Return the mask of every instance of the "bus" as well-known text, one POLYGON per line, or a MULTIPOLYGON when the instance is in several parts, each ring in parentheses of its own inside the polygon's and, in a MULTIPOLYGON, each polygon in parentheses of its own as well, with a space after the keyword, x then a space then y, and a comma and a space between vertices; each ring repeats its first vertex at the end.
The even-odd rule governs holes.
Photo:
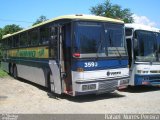
POLYGON ((129 59, 130 75, 130 81, 129 85, 133 86, 142 85, 146 85, 151 86, 149 85, 155 86, 159 86, 160 84, 160 29, 139 24, 125 24, 126 41, 127 43, 129 59))
POLYGON ((2 65, 2 69, 6 71, 15 78, 19 77, 30 81, 46 87, 53 93, 60 94, 67 94, 73 96, 88 94, 98 94, 102 93, 111 92, 118 88, 122 88, 127 86, 129 82, 129 76, 128 59, 127 50, 126 50, 124 22, 117 20, 109 18, 91 15, 65 15, 44 22, 27 29, 11 34, 4 36, 2 40, 3 54, 2 65))

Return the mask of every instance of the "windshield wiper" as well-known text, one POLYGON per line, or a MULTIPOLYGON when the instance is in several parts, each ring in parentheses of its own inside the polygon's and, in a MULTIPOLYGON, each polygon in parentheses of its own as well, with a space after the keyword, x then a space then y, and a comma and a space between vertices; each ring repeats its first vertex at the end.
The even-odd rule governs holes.
MULTIPOLYGON (((109 40, 112 47, 113 45, 112 40, 109 32, 109 40)), ((119 48, 115 46, 116 49, 120 57, 121 59, 122 57, 118 49, 119 48)))
POLYGON ((100 41, 98 45, 98 49, 96 54, 96 58, 100 57, 98 56, 99 52, 101 49, 100 49, 102 46, 103 40, 102 39, 102 35, 101 33, 100 40, 100 41))

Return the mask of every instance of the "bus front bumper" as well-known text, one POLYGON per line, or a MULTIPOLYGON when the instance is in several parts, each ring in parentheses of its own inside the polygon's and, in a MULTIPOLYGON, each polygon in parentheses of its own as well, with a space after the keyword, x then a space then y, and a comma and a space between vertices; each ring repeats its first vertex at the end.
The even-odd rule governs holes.
POLYGON ((135 75, 135 85, 142 85, 155 86, 160 86, 160 75, 135 75))
POLYGON ((128 86, 129 82, 129 77, 125 77, 125 79, 123 76, 123 78, 108 80, 99 80, 83 81, 76 81, 75 88, 76 88, 75 93, 75 95, 93 94, 100 94, 105 93, 112 92, 118 89, 126 88, 128 86))

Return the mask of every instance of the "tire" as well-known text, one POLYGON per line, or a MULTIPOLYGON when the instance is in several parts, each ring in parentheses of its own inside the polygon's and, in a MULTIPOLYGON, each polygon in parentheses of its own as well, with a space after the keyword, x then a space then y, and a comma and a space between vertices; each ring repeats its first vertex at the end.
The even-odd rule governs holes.
POLYGON ((47 76, 47 83, 48 85, 47 86, 50 93, 51 91, 51 82, 50 78, 51 76, 50 71, 47 76))
POLYGON ((12 77, 13 75, 13 69, 12 65, 9 65, 9 73, 12 77))
POLYGON ((17 69, 16 64, 13 68, 13 76, 16 80, 17 78, 17 69))

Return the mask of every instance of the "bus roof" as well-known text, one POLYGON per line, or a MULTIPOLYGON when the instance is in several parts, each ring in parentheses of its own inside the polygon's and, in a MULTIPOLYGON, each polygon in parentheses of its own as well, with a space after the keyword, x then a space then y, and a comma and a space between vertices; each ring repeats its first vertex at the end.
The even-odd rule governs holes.
POLYGON ((11 37, 9 36, 15 35, 22 32, 32 29, 38 27, 42 25, 44 25, 48 23, 50 23, 54 21, 65 19, 76 20, 84 20, 97 21, 108 22, 119 23, 123 24, 124 22, 123 21, 110 18, 100 16, 90 15, 64 15, 66 16, 62 16, 51 19, 36 25, 26 29, 16 32, 12 34, 5 35, 2 37, 3 39, 6 38, 11 37))
POLYGON ((129 28, 133 28, 135 30, 142 30, 154 32, 159 32, 160 34, 160 29, 153 27, 141 24, 129 23, 124 25, 126 26, 125 27, 129 28))

